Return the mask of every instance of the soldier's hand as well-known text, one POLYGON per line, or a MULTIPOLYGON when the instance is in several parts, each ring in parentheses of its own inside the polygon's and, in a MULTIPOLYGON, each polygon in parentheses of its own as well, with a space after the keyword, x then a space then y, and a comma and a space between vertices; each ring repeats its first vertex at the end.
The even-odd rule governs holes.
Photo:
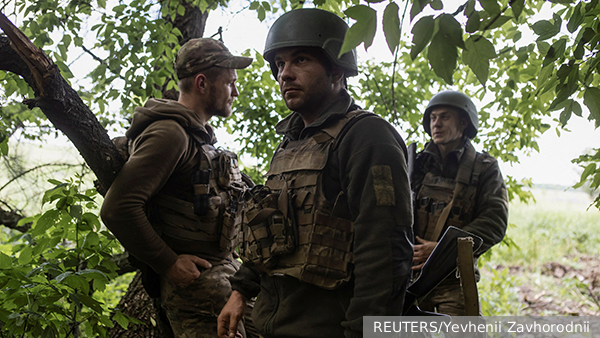
POLYGON ((412 267, 412 270, 420 270, 424 264, 427 259, 431 254, 438 242, 429 241, 419 238, 421 237, 416 236, 416 239, 419 244, 414 244, 414 250, 413 263, 417 265, 412 267))
POLYGON ((218 336, 225 338, 234 338, 239 336, 240 334, 237 330, 238 324, 242 317, 246 306, 246 298, 240 293, 234 290, 231 295, 228 301, 222 310, 218 317, 218 336))
POLYGON ((208 269, 213 266, 207 261, 194 255, 190 255, 182 254, 184 255, 179 255, 177 260, 175 263, 166 273, 167 278, 177 285, 184 286, 190 284, 196 280, 200 275, 200 271, 198 267, 208 269))

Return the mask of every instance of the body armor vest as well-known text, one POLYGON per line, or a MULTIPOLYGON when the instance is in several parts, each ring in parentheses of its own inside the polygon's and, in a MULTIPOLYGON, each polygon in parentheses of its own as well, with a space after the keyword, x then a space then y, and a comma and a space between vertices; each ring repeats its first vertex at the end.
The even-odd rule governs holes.
MULTIPOLYGON (((223 253, 228 254, 237 246, 239 238, 238 234, 241 229, 241 196, 247 185, 242 179, 242 175, 239 169, 237 155, 229 151, 216 148, 212 145, 203 143, 194 136, 190 135, 197 141, 199 156, 199 170, 194 173, 191 183, 194 191, 193 202, 186 201, 172 196, 161 194, 153 198, 154 210, 159 220, 154 226, 159 234, 165 234, 171 238, 190 241, 217 243, 219 248, 223 253)), ((221 257, 221 253, 212 253, 221 257)), ((197 245, 202 246, 202 242, 197 245)))
POLYGON ((417 193, 414 204, 416 211, 415 215, 416 235, 428 241, 437 241, 449 226, 454 226, 458 228, 462 228, 471 221, 474 215, 475 201, 480 174, 489 167, 492 158, 488 155, 483 153, 477 153, 470 144, 466 149, 461 158, 457 175, 455 179, 447 178, 427 172, 417 193))
POLYGON ((322 188, 323 174, 331 151, 348 128, 361 117, 373 114, 358 110, 348 113, 333 125, 318 132, 311 137, 296 141, 284 140, 274 155, 268 172, 265 186, 258 186, 246 193, 243 223, 244 242, 240 247, 243 261, 252 262, 262 271, 272 275, 280 274, 295 277, 301 281, 332 290, 351 278, 353 258, 352 247, 354 237, 353 224, 343 191, 339 193, 334 204, 326 200, 322 188))

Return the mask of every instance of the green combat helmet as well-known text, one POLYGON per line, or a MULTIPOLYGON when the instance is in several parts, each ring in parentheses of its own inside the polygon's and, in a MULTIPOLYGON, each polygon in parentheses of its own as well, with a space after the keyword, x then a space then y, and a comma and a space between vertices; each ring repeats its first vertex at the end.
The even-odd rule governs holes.
POLYGON ((431 136, 430 123, 430 112, 437 106, 448 106, 457 108, 468 116, 470 123, 465 130, 464 134, 470 139, 473 139, 476 135, 478 131, 478 113, 474 104, 470 98, 462 92, 449 90, 440 92, 433 96, 428 104, 423 117, 423 126, 428 135, 431 136))
POLYGON ((316 9, 297 9, 286 13, 276 20, 270 29, 267 36, 263 56, 270 64, 273 75, 277 78, 278 70, 274 63, 275 50, 290 47, 317 47, 322 49, 331 62, 345 69, 345 73, 346 77, 358 75, 356 54, 355 50, 349 51, 338 58, 348 26, 342 19, 335 14, 324 10, 316 9))

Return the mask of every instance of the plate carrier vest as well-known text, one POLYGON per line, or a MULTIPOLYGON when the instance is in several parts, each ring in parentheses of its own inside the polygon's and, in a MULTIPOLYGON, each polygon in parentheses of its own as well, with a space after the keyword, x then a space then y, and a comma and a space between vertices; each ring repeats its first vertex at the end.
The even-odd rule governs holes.
POLYGON ((351 278, 353 258, 352 248, 354 236, 353 224, 344 194, 340 191, 334 204, 326 200, 322 188, 323 175, 329 155, 349 128, 362 117, 376 115, 360 110, 355 110, 348 113, 334 124, 321 130, 311 137, 302 140, 292 141, 286 138, 277 149, 272 160, 265 185, 247 191, 244 197, 245 205, 243 220, 243 243, 240 247, 241 256, 244 261, 254 263, 257 268, 269 275, 288 275, 308 283, 327 289, 333 289, 351 278))
POLYGON ((416 211, 415 215, 416 235, 428 241, 437 241, 449 226, 454 226, 461 229, 472 220, 473 212, 480 174, 488 168, 494 159, 486 153, 477 153, 469 142, 460 160, 456 179, 447 178, 427 172, 423 180, 414 204, 416 211))
MULTIPOLYGON (((238 159, 235 153, 215 147, 201 140, 188 131, 188 137, 192 137, 198 147, 199 169, 193 174, 191 183, 194 191, 193 202, 186 201, 169 195, 159 194, 152 199, 148 210, 151 219, 158 219, 158 222, 151 222, 153 226, 159 235, 166 235, 173 239, 202 242, 216 243, 221 251, 212 253, 219 257, 230 253, 238 245, 241 228, 241 198, 243 191, 251 184, 251 180, 243 178, 238 166, 238 159)), ((120 149, 122 155, 128 158, 129 149, 125 153, 120 149)), ((133 142, 128 141, 128 149, 133 142)))

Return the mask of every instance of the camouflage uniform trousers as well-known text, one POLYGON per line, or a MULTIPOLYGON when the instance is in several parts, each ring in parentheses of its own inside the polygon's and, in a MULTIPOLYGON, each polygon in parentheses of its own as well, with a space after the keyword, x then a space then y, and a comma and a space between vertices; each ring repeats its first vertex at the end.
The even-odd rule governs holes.
MULTIPOLYGON (((183 287, 172 283, 161 275, 161 303, 166 313, 176 338, 217 338, 217 317, 227 301, 232 291, 228 278, 239 269, 240 263, 235 261, 218 265, 214 264, 212 268, 202 271, 200 277, 191 284, 183 287)), ((249 302, 243 320, 238 327, 243 336, 249 338, 259 337, 252 324, 250 315, 254 304, 249 302)))
POLYGON ((424 299, 419 302, 419 308, 424 311, 433 312, 454 316, 465 316, 466 314, 465 304, 463 292, 460 282, 454 275, 448 277, 432 290, 424 299))

